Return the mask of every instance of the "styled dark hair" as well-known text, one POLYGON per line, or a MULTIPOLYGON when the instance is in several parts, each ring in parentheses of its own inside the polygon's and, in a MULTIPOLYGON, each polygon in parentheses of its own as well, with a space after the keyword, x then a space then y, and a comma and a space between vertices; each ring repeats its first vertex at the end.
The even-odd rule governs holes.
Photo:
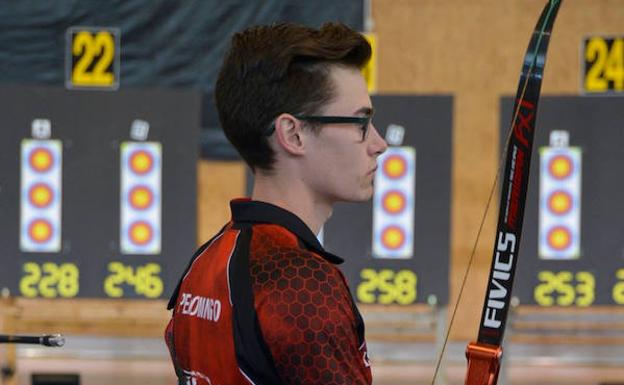
POLYGON ((340 23, 326 23, 319 29, 288 23, 266 26, 254 26, 234 35, 221 68, 215 88, 215 97, 221 125, 227 137, 254 172, 258 168, 271 171, 275 154, 269 145, 266 133, 275 118, 281 113, 304 114, 314 114, 335 96, 329 76, 330 66, 339 65, 361 69, 368 61, 371 55, 371 46, 361 34, 340 23))

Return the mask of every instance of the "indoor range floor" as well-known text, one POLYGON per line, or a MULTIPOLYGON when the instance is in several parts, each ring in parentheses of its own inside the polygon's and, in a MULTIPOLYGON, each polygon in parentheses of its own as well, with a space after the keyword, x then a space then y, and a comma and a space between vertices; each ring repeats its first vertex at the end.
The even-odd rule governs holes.
MULTIPOLYGON (((49 349, 37 347, 18 347, 18 358, 17 377, 19 385, 30 385, 32 373, 79 373, 81 385, 172 385, 177 383, 163 342, 156 339, 68 337, 65 349, 49 349)), ((508 349, 503 371, 498 385, 523 385, 527 384, 554 385, 613 385, 624 384, 624 348, 612 347, 606 349, 583 346, 571 348, 567 346, 546 348, 530 347, 508 349)), ((374 385, 426 385, 432 383, 434 360, 425 362, 421 357, 435 349, 431 346, 419 345, 406 345, 401 348, 387 344, 369 343, 373 363, 374 385), (395 354, 388 360, 389 352, 397 353, 400 348, 400 354, 395 354)), ((447 350, 443 367, 436 381, 437 385, 463 385, 466 368, 462 343, 453 343, 447 350)), ((0 359, 4 360, 5 348, 0 350, 0 359)))

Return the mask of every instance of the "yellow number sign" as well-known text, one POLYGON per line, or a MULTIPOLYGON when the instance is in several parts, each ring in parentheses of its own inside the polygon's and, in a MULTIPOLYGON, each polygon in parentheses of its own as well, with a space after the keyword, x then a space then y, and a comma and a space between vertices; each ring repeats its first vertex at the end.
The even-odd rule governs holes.
POLYGON ((372 304, 374 303, 386 305, 394 303, 401 305, 409 305, 414 303, 417 298, 417 276, 412 270, 401 270, 397 272, 389 269, 384 269, 377 271, 373 269, 367 268, 360 272, 361 281, 356 290, 356 295, 359 302, 372 304))
POLYGON ((617 270, 615 274, 618 281, 612 288, 612 297, 615 303, 619 305, 624 305, 624 268, 622 268, 617 270))
POLYGON ((135 294, 148 298, 159 298, 163 291, 163 282, 159 275, 161 271, 161 265, 154 263, 148 263, 145 265, 133 267, 119 262, 110 262, 108 268, 110 273, 105 279, 103 283, 104 292, 110 297, 115 298, 120 298, 125 295, 124 288, 120 286, 124 284, 134 287, 135 294))
POLYGON ((552 306, 560 306, 565 307, 570 306, 587 307, 593 304, 595 297, 595 278, 592 273, 584 271, 574 273, 566 270, 557 272, 549 271, 538 271, 538 278, 541 283, 534 288, 534 300, 541 306, 549 307, 552 306))
POLYGON ((28 298, 40 297, 49 298, 68 298, 75 297, 79 291, 79 269, 74 263, 65 263, 59 264, 48 262, 40 264, 32 262, 23 263, 22 269, 24 274, 20 280, 19 285, 21 295, 28 298))
POLYGON ((624 38, 592 37, 584 40, 584 91, 587 93, 607 93, 620 92, 624 91, 624 38))
POLYGON ((67 34, 66 75, 66 83, 68 88, 83 88, 114 89, 118 88, 119 82, 120 58, 119 30, 112 28, 90 28, 74 27, 69 29, 67 34))
POLYGON ((370 94, 376 93, 377 89, 377 42, 376 35, 371 33, 365 33, 364 36, 371 46, 372 54, 370 59, 366 66, 362 69, 362 73, 367 83, 368 91, 370 94))

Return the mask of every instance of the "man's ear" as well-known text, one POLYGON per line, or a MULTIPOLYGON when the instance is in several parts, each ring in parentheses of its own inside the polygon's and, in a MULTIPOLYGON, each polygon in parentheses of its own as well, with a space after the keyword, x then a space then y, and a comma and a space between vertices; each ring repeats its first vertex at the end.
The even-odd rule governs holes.
POLYGON ((278 116, 274 121, 275 127, 275 135, 277 144, 288 153, 296 156, 305 154, 304 138, 301 121, 300 121, 290 114, 285 113, 278 116))

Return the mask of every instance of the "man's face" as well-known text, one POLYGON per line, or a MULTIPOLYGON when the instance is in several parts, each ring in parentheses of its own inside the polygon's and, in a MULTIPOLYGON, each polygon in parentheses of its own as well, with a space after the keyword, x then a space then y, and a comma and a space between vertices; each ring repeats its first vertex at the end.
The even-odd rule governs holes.
MULTIPOLYGON (((377 157, 386 150, 387 145, 371 122, 363 141, 361 125, 351 123, 347 124, 323 124, 318 135, 310 132, 307 136, 305 171, 302 176, 320 198, 329 201, 363 201, 371 198, 373 191, 373 183, 377 157)), ((357 69, 335 66, 330 69, 330 78, 334 86, 335 98, 317 114, 326 116, 365 116, 373 111, 365 80, 357 69)))

